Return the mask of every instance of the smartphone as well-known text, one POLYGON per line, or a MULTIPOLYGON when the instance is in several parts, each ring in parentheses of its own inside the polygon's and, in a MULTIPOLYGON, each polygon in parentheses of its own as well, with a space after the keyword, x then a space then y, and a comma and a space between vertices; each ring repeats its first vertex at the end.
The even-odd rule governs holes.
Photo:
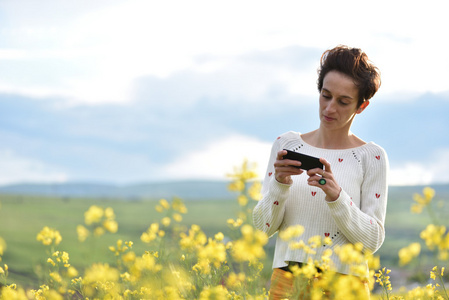
POLYGON ((292 151, 285 149, 283 149, 287 151, 287 154, 283 156, 283 159, 287 159, 300 161, 302 164, 299 168, 304 170, 308 170, 316 168, 320 168, 322 169, 324 168, 323 164, 319 161, 319 158, 292 151))

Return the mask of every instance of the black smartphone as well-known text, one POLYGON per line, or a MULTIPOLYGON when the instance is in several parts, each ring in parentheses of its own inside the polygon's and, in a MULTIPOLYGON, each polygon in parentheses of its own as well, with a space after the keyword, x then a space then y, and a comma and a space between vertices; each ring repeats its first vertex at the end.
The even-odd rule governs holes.
POLYGON ((319 158, 292 151, 285 149, 283 149, 287 151, 287 154, 283 156, 283 159, 287 159, 300 161, 302 163, 300 167, 297 167, 304 170, 308 170, 316 168, 320 168, 322 169, 324 168, 323 164, 319 161, 319 158))

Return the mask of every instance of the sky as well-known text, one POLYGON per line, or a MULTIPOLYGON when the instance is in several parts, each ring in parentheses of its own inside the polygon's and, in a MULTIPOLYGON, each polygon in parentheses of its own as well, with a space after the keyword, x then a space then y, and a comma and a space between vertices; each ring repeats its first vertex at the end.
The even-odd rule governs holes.
POLYGON ((355 118, 351 131, 365 141, 373 141, 387 151, 390 163, 390 185, 405 185, 449 183, 449 139, 446 133, 449 129, 449 67, 447 30, 449 23, 445 1, 247 1, 129 1, 119 0, 97 1, 24 1, 0 0, 0 185, 28 182, 95 182, 121 184, 188 179, 222 180, 246 159, 256 165, 260 177, 264 173, 272 143, 280 134, 290 130, 305 133, 318 128, 318 94, 316 83, 319 60, 324 51, 340 44, 361 48, 382 72, 382 86, 366 110, 355 118))

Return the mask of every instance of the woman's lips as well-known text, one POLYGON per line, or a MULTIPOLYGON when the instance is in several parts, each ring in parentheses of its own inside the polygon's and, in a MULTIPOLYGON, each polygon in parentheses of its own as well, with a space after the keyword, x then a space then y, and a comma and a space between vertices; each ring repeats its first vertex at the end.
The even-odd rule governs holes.
POLYGON ((335 119, 324 115, 324 119, 327 121, 331 121, 335 119))

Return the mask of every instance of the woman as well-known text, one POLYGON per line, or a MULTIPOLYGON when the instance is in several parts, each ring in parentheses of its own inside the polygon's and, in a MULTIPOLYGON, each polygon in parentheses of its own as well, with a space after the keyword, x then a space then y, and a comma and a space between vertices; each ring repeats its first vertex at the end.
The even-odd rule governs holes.
MULTIPOLYGON (((291 131, 282 135, 274 142, 262 189, 263 199, 258 203, 253 212, 253 219, 255 226, 270 236, 291 226, 302 225, 306 230, 297 240, 306 241, 313 236, 332 237, 332 244, 323 246, 317 249, 316 257, 321 257, 325 250, 348 244, 362 243, 365 251, 375 252, 382 245, 385 236, 384 227, 387 199, 388 158, 384 150, 373 142, 366 142, 351 133, 350 129, 355 116, 366 109, 380 85, 380 73, 360 49, 338 46, 322 54, 318 80, 320 125, 317 130, 303 134, 291 131), (301 169, 301 162, 282 158, 288 153, 285 149, 317 157, 324 166, 324 170, 317 168, 306 171, 301 169)), ((289 265, 303 266, 307 261, 308 254, 304 251, 289 248, 289 242, 281 239, 278 234, 275 250, 270 295, 272 299, 283 298, 291 292, 293 279, 283 273, 289 272, 289 265)), ((332 265, 337 273, 350 274, 349 266, 342 263, 334 252, 331 257, 332 265)))

